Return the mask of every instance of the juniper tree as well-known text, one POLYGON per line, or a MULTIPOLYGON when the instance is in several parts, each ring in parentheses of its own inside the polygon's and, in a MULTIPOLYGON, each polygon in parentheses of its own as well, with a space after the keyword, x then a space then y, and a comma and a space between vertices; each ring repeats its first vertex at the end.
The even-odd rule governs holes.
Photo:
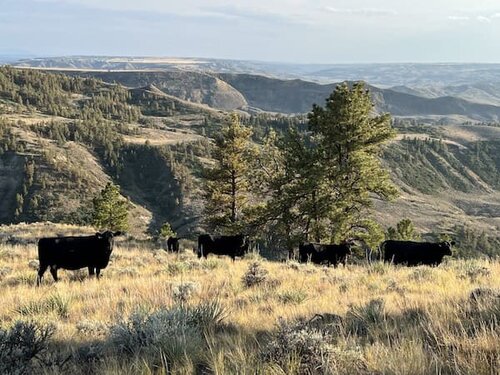
POLYGON ((205 218, 210 229, 227 233, 235 233, 240 231, 247 218, 248 211, 251 205, 250 198, 250 177, 251 173, 250 162, 253 151, 251 140, 252 130, 241 124, 237 114, 232 114, 230 123, 223 127, 220 134, 215 140, 213 155, 215 162, 212 168, 204 170, 205 186, 205 218))

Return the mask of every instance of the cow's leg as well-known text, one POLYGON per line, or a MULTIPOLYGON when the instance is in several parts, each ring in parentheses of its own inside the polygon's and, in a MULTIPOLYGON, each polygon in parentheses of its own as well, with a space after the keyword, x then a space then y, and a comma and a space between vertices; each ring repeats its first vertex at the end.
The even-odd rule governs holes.
POLYGON ((44 274, 48 267, 49 266, 45 264, 41 264, 40 263, 39 268, 37 275, 37 286, 39 286, 42 280, 44 274))
POLYGON ((93 266, 89 266, 88 269, 89 273, 89 277, 90 277, 94 276, 95 272, 95 268, 93 266))
POLYGON ((101 270, 100 268, 96 268, 96 279, 99 279, 100 278, 100 274, 101 270))
POLYGON ((57 267, 55 266, 50 266, 50 272, 55 282, 59 281, 58 280, 57 271, 57 267))

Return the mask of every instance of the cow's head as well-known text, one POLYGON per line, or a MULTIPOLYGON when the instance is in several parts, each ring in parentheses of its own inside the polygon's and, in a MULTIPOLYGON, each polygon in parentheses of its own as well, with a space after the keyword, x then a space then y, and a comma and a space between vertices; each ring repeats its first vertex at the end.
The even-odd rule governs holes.
POLYGON ((114 241, 114 237, 117 236, 124 235, 125 233, 121 231, 114 232, 110 231, 106 231, 101 233, 99 232, 96 233, 96 237, 101 240, 104 240, 106 245, 105 248, 106 253, 111 253, 113 249, 114 241))
POLYGON ((456 245, 454 241, 444 241, 439 244, 439 247, 444 255, 452 256, 452 246, 456 245))

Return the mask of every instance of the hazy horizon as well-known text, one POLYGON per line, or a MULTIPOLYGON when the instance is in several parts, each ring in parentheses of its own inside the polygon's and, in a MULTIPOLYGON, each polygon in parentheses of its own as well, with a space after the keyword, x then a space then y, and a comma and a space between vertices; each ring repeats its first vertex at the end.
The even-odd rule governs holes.
POLYGON ((425 0, 416 4, 407 4, 394 0, 369 1, 365 0, 318 0, 313 3, 305 0, 245 1, 211 0, 186 0, 182 2, 154 0, 135 1, 131 0, 3 0, 0 12, 0 34, 7 36, 0 41, 0 55, 61 56, 154 56, 191 57, 305 64, 372 63, 500 63, 500 51, 497 47, 500 37, 500 4, 492 0, 475 1, 472 5, 469 0, 425 0))

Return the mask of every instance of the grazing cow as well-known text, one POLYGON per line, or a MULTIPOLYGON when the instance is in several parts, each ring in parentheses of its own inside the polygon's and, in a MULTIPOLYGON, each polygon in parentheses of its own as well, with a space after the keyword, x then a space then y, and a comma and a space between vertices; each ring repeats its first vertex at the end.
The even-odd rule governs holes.
POLYGON ((381 248, 385 262, 391 262, 395 264, 405 264, 409 266, 415 266, 421 264, 435 266, 439 265, 442 261, 445 255, 452 256, 451 246, 455 243, 446 241, 438 243, 387 240, 381 244, 381 248))
POLYGON ((169 252, 179 252, 179 238, 175 237, 169 237, 167 241, 167 248, 169 252))
POLYGON ((354 244, 351 242, 345 242, 340 244, 329 244, 307 243, 303 243, 299 245, 299 250, 300 262, 304 263, 309 260, 313 263, 318 264, 327 263, 328 265, 333 264, 334 268, 341 262, 345 267, 347 256, 351 254, 351 249, 354 244))
POLYGON ((198 237, 198 246, 197 253, 199 258, 204 257, 206 258, 210 253, 218 255, 229 255, 234 261, 236 256, 242 257, 248 250, 249 245, 248 238, 243 235, 221 236, 215 236, 207 234, 203 234, 198 237))
POLYGON ((38 243, 39 267, 37 281, 37 285, 39 285, 47 268, 50 267, 50 271, 55 281, 58 281, 57 273, 57 269, 75 270, 88 267, 89 275, 95 275, 99 278, 101 270, 107 267, 114 244, 114 237, 123 234, 122 232, 115 232, 108 231, 101 233, 96 233, 95 235, 82 237, 63 237, 41 238, 38 243))

